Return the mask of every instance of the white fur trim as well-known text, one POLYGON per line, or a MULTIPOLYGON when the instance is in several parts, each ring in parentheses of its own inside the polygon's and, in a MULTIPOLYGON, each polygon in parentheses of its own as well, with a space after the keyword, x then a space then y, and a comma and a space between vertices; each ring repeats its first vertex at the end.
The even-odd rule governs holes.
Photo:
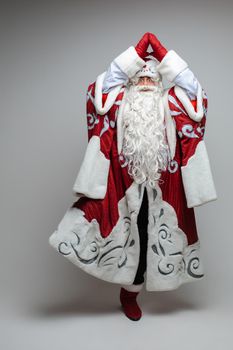
POLYGON ((211 170, 207 151, 204 140, 201 140, 198 144, 195 151, 194 155, 189 158, 188 162, 185 166, 181 166, 181 170, 183 183, 187 201, 187 207, 189 208, 199 206, 206 203, 217 199, 217 196, 211 170))
POLYGON ((123 114, 126 102, 126 98, 128 93, 128 89, 126 88, 125 88, 123 97, 121 101, 121 103, 119 107, 117 119, 117 141, 118 155, 120 155, 122 150, 123 140, 123 114))
POLYGON ((174 208, 167 202, 162 199, 162 193, 160 187, 157 185, 156 189, 153 189, 148 186, 149 213, 148 232, 148 248, 147 259, 146 282, 146 290, 151 291, 158 290, 170 290, 178 288, 182 284, 188 282, 200 280, 204 275, 204 271, 201 259, 199 255, 200 251, 200 242, 198 241, 191 245, 188 245, 187 236, 178 225, 178 219, 174 208))
POLYGON ((184 69, 188 67, 188 64, 173 50, 169 50, 166 54, 162 60, 157 66, 157 71, 163 76, 170 82, 172 82, 178 74, 182 72, 184 69))
POLYGON ((166 129, 166 133, 169 147, 170 151, 171 159, 173 159, 175 155, 176 145, 176 138, 177 140, 176 131, 176 127, 175 122, 170 112, 168 100, 168 93, 169 89, 166 89, 164 92, 163 96, 164 114, 166 129))
POLYGON ((112 231, 106 238, 101 236, 99 224, 96 219, 92 219, 90 223, 84 216, 84 211, 72 206, 68 208, 57 228, 52 234, 49 239, 49 243, 57 251, 77 266, 86 272, 98 278, 112 283, 127 284, 131 285, 133 283, 139 261, 139 247, 140 243, 138 229, 136 219, 142 197, 138 197, 138 186, 133 182, 126 192, 124 197, 118 203, 119 219, 112 231))
POLYGON ((100 137, 95 135, 89 140, 82 164, 74 184, 73 189, 76 195, 84 194, 86 197, 98 199, 102 199, 105 197, 107 186, 107 182, 109 170, 110 162, 100 150, 100 137))
POLYGON ((138 215, 142 201, 145 185, 148 192, 148 206, 149 210, 148 223, 147 266, 145 275, 146 279, 146 290, 151 291, 172 290, 187 282, 197 281, 204 276, 202 263, 199 256, 200 248, 200 241, 188 246, 187 236, 178 226, 178 219, 174 208, 167 202, 162 199, 162 193, 158 184, 155 190, 145 184, 139 185, 134 182, 126 191, 125 195, 118 203, 119 219, 112 231, 106 238, 101 236, 99 224, 95 218, 89 222, 85 217, 83 211, 74 206, 69 208, 57 228, 49 238, 49 244, 70 261, 87 273, 106 281, 131 287, 135 278, 139 261, 140 247, 139 234, 137 222, 138 215))
POLYGON ((138 70, 140 70, 146 63, 137 53, 136 48, 135 50, 134 46, 130 46, 129 48, 122 53, 117 57, 115 58, 115 62, 126 75, 130 78, 134 76, 138 70))
POLYGON ((144 283, 144 282, 141 284, 134 285, 136 284, 128 285, 123 285, 120 287, 122 287, 128 291, 135 292, 140 292, 142 290, 144 283))
POLYGON ((203 102, 203 98, 205 95, 199 82, 198 81, 197 101, 197 111, 196 113, 194 107, 192 104, 187 94, 184 89, 177 85, 175 86, 174 90, 177 97, 183 105, 189 116, 189 117, 195 121, 199 122, 202 118, 204 115, 203 102))
POLYGON ((103 84, 105 76, 107 72, 105 71, 97 77, 96 81, 95 90, 94 104, 96 109, 96 112, 101 115, 103 115, 107 113, 112 106, 115 101, 117 96, 122 88, 122 84, 119 85, 111 89, 109 93, 105 102, 104 106, 102 106, 103 84))

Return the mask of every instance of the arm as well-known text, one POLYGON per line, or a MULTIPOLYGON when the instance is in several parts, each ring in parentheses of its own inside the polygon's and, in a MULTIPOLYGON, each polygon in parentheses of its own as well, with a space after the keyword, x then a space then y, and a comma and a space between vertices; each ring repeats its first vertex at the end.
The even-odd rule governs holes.
POLYGON ((136 50, 132 45, 130 47, 114 59, 107 71, 105 77, 103 84, 103 93, 107 92, 114 87, 120 84, 125 84, 129 78, 133 77, 139 69, 140 69, 145 65, 145 61, 139 56, 136 50))
POLYGON ((121 84, 125 84, 127 82, 128 78, 127 74, 122 71, 121 69, 114 60, 113 60, 108 69, 106 73, 106 75, 103 84, 102 92, 105 93, 109 92, 112 88, 121 84))
POLYGON ((197 97, 198 89, 198 81, 196 77, 195 77, 193 73, 189 68, 185 68, 182 72, 177 75, 174 80, 174 83, 184 89, 191 100, 195 99, 197 97))
POLYGON ((87 94, 86 115, 87 119, 88 137, 88 143, 84 157, 78 174, 73 187, 73 194, 76 196, 81 197, 85 196, 89 198, 98 199, 103 199, 105 196, 107 188, 108 178, 110 163, 110 152, 113 139, 115 124, 115 120, 110 120, 110 116, 106 114, 102 115, 97 114, 93 101, 94 101, 95 83, 93 83, 88 87, 87 94))
POLYGON ((173 83, 179 86, 185 90, 187 94, 190 99, 195 99, 198 93, 198 87, 199 83, 192 71, 188 68, 188 64, 173 50, 167 50, 161 43, 154 34, 150 33, 149 39, 152 47, 154 51, 153 54, 154 56, 159 62, 157 69, 161 75, 165 77, 168 81, 173 83))
POLYGON ((207 108, 207 98, 203 91, 203 97, 204 113, 201 120, 197 121, 190 117, 187 110, 181 102, 181 100, 176 96, 174 87, 169 90, 169 108, 175 122, 181 151, 181 170, 182 180, 186 197, 188 208, 196 207, 217 199, 217 195, 214 183, 209 159, 207 150, 204 139, 207 108))
POLYGON ((167 51, 153 34, 151 34, 150 41, 154 51, 155 58, 160 62, 157 67, 160 74, 170 82, 177 84, 169 90, 168 97, 168 101, 170 112, 175 121, 177 133, 179 138, 181 151, 181 174, 188 208, 192 208, 217 199, 217 195, 214 183, 208 155, 204 139, 207 110, 207 96, 185 61, 173 50, 167 51))
MULTIPOLYGON (((115 120, 110 120, 111 116, 107 114, 99 115, 97 112, 94 101, 95 101, 95 82, 88 87, 87 96, 87 102, 86 109, 88 133, 88 143, 82 164, 74 184, 73 187, 73 191, 74 195, 81 197, 85 196, 90 198, 99 199, 103 199, 106 193, 110 163, 110 152, 113 139, 114 129, 117 126, 115 120)), ((142 57, 145 52, 148 45, 148 34, 145 34, 135 48, 132 46, 118 56, 110 66, 106 75, 104 85, 104 91, 125 82, 125 80, 134 76, 136 72, 144 66, 145 62, 142 57)), ((111 117, 114 118, 114 113, 111 117)))
POLYGON ((157 67, 157 69, 160 73, 164 77, 170 82, 175 84, 179 86, 185 90, 190 99, 195 99, 198 93, 198 86, 200 85, 197 79, 189 68, 187 63, 173 50, 169 50, 157 67))
POLYGON ((103 84, 102 92, 106 93, 114 87, 128 82, 129 78, 133 77, 139 69, 140 70, 145 64, 144 58, 148 54, 147 49, 149 42, 149 33, 145 33, 141 39, 135 47, 132 46, 130 47, 114 59, 107 70, 103 84))

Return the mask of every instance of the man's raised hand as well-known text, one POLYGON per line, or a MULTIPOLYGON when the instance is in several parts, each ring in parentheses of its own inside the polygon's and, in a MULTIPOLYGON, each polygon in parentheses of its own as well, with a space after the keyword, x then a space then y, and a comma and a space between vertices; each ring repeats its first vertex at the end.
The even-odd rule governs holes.
POLYGON ((167 49, 164 47, 163 46, 156 36, 152 33, 148 33, 149 40, 149 44, 150 44, 153 50, 153 52, 151 53, 160 63, 162 59, 163 59, 167 52, 167 49))
POLYGON ((147 51, 147 49, 149 45, 149 37, 150 33, 148 31, 147 34, 146 32, 135 47, 135 49, 140 57, 143 59, 149 54, 147 51))

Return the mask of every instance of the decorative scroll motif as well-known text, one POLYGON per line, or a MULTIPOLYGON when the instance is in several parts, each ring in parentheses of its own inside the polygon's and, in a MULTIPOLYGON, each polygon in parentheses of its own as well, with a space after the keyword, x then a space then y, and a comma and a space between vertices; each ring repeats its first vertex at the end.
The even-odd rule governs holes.
POLYGON ((187 137, 192 138, 199 138, 199 137, 195 132, 193 126, 190 124, 185 124, 182 128, 182 134, 187 137))
MULTIPOLYGON (((77 259, 82 263, 88 265, 96 263, 98 267, 104 266, 115 265, 117 260, 117 266, 119 269, 126 265, 127 259, 127 249, 133 247, 135 243, 135 239, 130 239, 130 226, 131 224, 130 217, 126 216, 123 219, 124 223, 123 225, 124 229, 122 234, 127 236, 124 245, 120 244, 114 246, 114 241, 111 237, 105 238, 95 235, 93 240, 87 244, 86 239, 86 234, 82 238, 79 231, 83 228, 80 228, 80 224, 75 225, 66 237, 66 241, 61 241, 58 246, 58 250, 61 254, 66 256, 72 254, 73 251, 77 259), (82 257, 80 251, 83 251, 87 247, 88 249, 88 258, 82 257), (119 257, 119 249, 121 251, 121 255, 119 257)), ((91 221, 96 223, 98 222, 94 219, 91 221)))
POLYGON ((96 124, 100 123, 99 122, 99 119, 97 117, 95 113, 88 113, 87 116, 87 126, 89 130, 94 128, 96 124))
POLYGON ((199 125, 195 130, 192 124, 186 124, 183 126, 181 131, 178 131, 178 134, 181 139, 184 135, 185 136, 189 138, 199 138, 203 136, 205 131, 205 126, 200 126, 201 124, 200 122, 199 125))
POLYGON ((168 163, 168 171, 171 173, 175 173, 177 171, 178 167, 178 163, 177 161, 173 159, 174 160, 170 160, 168 163))
POLYGON ((105 115, 104 118, 104 125, 100 133, 100 137, 102 136, 104 132, 105 132, 109 129, 110 123, 109 124, 109 119, 108 115, 105 115))
POLYGON ((185 273, 185 270, 192 278, 201 278, 205 274, 197 273, 200 263, 200 259, 197 253, 195 256, 195 252, 198 252, 199 248, 195 248, 191 250, 189 254, 186 255, 186 259, 183 258, 184 253, 178 250, 174 253, 170 253, 166 251, 166 245, 164 245, 164 242, 168 242, 171 244, 173 244, 171 231, 169 233, 169 227, 164 223, 160 225, 159 234, 159 243, 157 244, 154 243, 151 247, 154 253, 158 255, 160 259, 158 263, 158 269, 159 273, 163 275, 168 275, 173 273, 176 267, 178 273, 185 273), (164 260, 165 260, 170 256, 176 256, 176 255, 181 257, 181 259, 178 266, 171 262, 164 264, 164 260))
POLYGON ((205 130, 205 126, 199 127, 201 126, 197 127, 197 129, 195 129, 199 132, 197 133, 201 133, 199 134, 203 137, 205 130))
MULTIPOLYGON (((95 125, 99 123, 99 119, 97 115, 94 113, 88 113, 87 116, 87 123, 88 129, 92 129, 96 126, 95 125)), ((105 115, 104 118, 104 124, 102 129, 100 133, 100 137, 110 128, 108 127, 114 128, 115 126, 115 121, 109 121, 109 119, 108 115, 105 115)))
MULTIPOLYGON (((117 114, 118 116, 118 111, 119 107, 117 107, 115 113, 115 119, 114 121, 112 120, 109 121, 109 116, 107 115, 104 116, 104 124, 102 129, 100 133, 100 137, 110 128, 108 127, 114 128, 116 124, 117 114)), ((88 129, 92 129, 96 126, 95 125, 99 123, 99 117, 96 113, 92 112, 94 113, 88 113, 87 116, 87 123, 88 129)), ((90 99, 92 103, 94 106, 95 104, 94 98, 92 95, 92 88, 87 92, 86 97, 87 95, 87 103, 90 99)), ((121 101, 116 101, 114 104, 118 106, 120 105, 121 101)))
MULTIPOLYGON (((193 278, 200 278, 204 276, 204 274, 199 272, 200 261, 198 253, 199 253, 199 245, 193 246, 189 252, 190 248, 184 243, 183 238, 183 234, 177 225, 174 225, 174 222, 169 223, 168 216, 172 214, 169 211, 169 207, 162 207, 158 208, 158 213, 153 214, 153 218, 154 228, 157 237, 155 241, 151 246, 153 253, 157 255, 156 264, 156 269, 157 273, 164 276, 171 275, 176 275, 187 274, 193 278)), ((153 202, 156 199, 153 195, 153 202)))
POLYGON ((90 101, 89 100, 89 98, 94 105, 94 97, 92 95, 92 89, 94 88, 91 88, 90 91, 87 91, 86 98, 86 102, 90 101))

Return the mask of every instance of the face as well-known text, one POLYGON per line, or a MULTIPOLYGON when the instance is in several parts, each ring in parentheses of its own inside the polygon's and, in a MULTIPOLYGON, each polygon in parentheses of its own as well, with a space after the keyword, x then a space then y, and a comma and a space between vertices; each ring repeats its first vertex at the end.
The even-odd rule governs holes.
POLYGON ((155 83, 150 77, 146 76, 142 77, 140 77, 137 84, 135 85, 156 85, 156 81, 155 83))

